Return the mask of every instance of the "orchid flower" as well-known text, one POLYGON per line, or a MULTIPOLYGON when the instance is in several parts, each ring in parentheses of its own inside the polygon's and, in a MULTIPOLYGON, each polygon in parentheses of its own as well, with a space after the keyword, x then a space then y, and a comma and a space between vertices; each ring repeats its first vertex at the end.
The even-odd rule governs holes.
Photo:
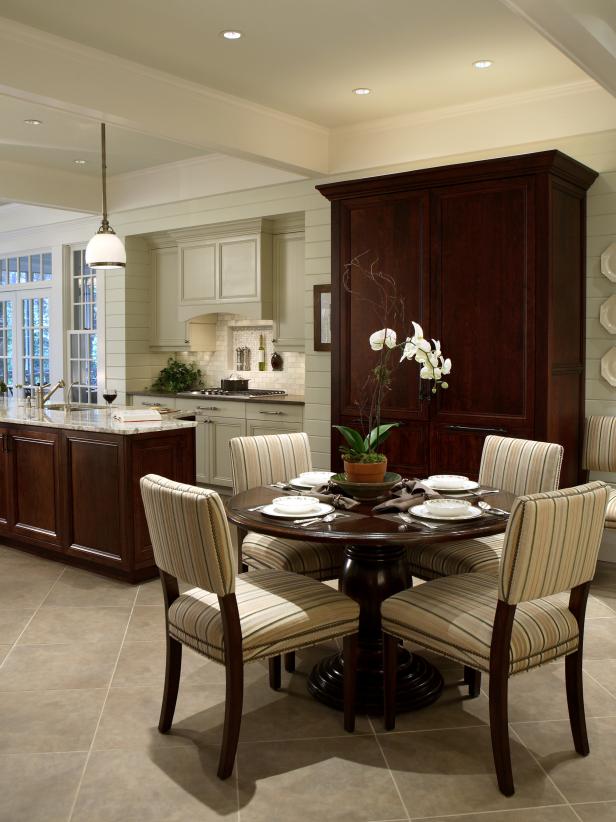
POLYGON ((369 340, 370 346, 375 352, 383 349, 384 345, 391 349, 397 346, 397 337, 396 333, 393 329, 385 328, 371 334, 369 340))

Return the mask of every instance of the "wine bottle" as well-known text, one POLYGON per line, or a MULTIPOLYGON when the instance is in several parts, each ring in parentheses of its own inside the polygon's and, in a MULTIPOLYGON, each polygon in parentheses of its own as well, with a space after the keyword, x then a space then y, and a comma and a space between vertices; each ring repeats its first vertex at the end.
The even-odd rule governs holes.
POLYGON ((265 352, 264 337, 261 333, 259 340, 258 357, 258 367, 259 371, 266 371, 265 352))

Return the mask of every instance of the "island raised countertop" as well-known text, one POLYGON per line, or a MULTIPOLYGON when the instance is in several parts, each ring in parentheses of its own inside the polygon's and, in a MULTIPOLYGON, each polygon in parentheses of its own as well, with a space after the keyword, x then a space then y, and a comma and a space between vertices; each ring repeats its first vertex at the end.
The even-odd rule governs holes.
POLYGON ((133 582, 157 575, 138 481, 147 473, 157 473, 177 481, 195 484, 195 423, 168 418, 156 422, 123 424, 113 421, 106 409, 67 410, 23 408, 14 402, 0 403, 0 538, 6 544, 133 582))

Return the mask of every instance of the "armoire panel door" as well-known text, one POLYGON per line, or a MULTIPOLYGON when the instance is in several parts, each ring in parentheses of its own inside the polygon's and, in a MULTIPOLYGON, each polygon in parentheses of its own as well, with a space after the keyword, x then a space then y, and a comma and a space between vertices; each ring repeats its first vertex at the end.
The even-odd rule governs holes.
MULTIPOLYGON (((395 329, 401 339, 405 338, 413 319, 429 328, 429 266, 428 262, 429 246, 428 195, 424 192, 406 192, 402 194, 376 197, 364 197, 346 200, 339 205, 340 235, 339 260, 340 276, 335 284, 333 335, 333 384, 337 395, 333 400, 334 415, 358 416, 358 401, 367 397, 365 382, 369 372, 378 362, 378 354, 370 349, 368 340, 371 333, 385 326, 382 313, 374 304, 378 293, 353 269, 349 281, 350 292, 343 285, 343 272, 348 262, 358 257, 365 268, 374 267, 395 279, 400 295, 404 298, 406 311, 404 322, 397 320, 395 329)), ((383 402, 383 415, 398 420, 427 419, 427 404, 419 401, 418 367, 409 363, 400 364, 398 352, 391 358, 395 368, 390 388, 383 402)))
POLYGON ((448 187, 433 192, 431 207, 432 230, 431 335, 440 339, 444 352, 453 362, 449 391, 439 392, 431 417, 439 422, 510 427, 532 426, 534 420, 535 318, 534 314, 535 294, 534 180, 530 176, 448 187))

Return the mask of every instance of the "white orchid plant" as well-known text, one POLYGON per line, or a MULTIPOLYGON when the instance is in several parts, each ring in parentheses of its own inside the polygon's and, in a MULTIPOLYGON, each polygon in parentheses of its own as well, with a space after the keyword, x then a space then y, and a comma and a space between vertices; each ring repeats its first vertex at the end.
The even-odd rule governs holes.
POLYGON ((448 382, 442 379, 450 374, 452 367, 451 360, 442 354, 440 341, 425 339, 422 327, 412 320, 413 334, 399 344, 396 331, 388 326, 403 318, 404 310, 403 300, 398 296, 395 279, 376 270, 373 263, 369 269, 362 267, 357 258, 347 266, 343 282, 348 292, 353 293, 350 283, 351 272, 356 271, 374 285, 379 299, 361 298, 377 307, 384 316, 386 327, 372 333, 369 338, 370 349, 380 353, 378 364, 370 371, 362 392, 362 399, 359 403, 361 419, 365 424, 365 434, 349 426, 333 425, 344 436, 345 442, 340 448, 345 460, 353 462, 382 462, 387 458, 376 450, 400 423, 381 424, 381 409, 384 393, 390 389, 392 369, 389 361, 397 350, 401 352, 398 366, 406 360, 417 362, 420 366, 420 378, 431 383, 430 394, 436 394, 439 389, 448 389, 448 382))

